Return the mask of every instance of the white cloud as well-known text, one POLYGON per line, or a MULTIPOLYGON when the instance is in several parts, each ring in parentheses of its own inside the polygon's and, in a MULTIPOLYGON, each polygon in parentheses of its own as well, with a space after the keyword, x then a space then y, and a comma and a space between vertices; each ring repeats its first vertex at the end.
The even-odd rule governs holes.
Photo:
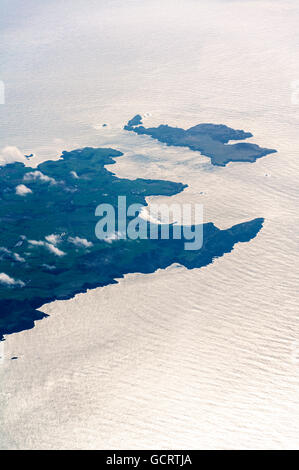
POLYGON ((57 256, 64 256, 66 253, 56 247, 50 243, 43 241, 32 240, 28 240, 28 244, 29 243, 34 246, 39 246, 44 247, 57 256))
POLYGON ((14 253, 6 248, 4 247, 0 247, 0 252, 5 253, 11 259, 20 262, 25 262, 25 259, 18 254, 19 253, 14 253))
POLYGON ((108 236, 107 236, 101 240, 108 243, 112 243, 112 242, 120 239, 121 237, 122 239, 122 234, 119 232, 113 232, 115 233, 112 233, 108 236))
POLYGON ((74 171, 71 171, 70 173, 75 179, 79 179, 79 178, 78 174, 74 171))
POLYGON ((22 257, 17 253, 13 253, 13 256, 16 261, 21 262, 25 262, 25 259, 22 257))
POLYGON ((46 246, 50 252, 54 253, 55 255, 60 257, 65 255, 66 253, 54 246, 55 245, 49 244, 47 242, 46 246))
POLYGON ((68 240, 71 243, 77 246, 81 247, 85 247, 87 248, 93 246, 93 243, 87 240, 88 239, 81 238, 77 236, 75 237, 69 237, 68 240))
POLYGON ((20 162, 24 163, 26 162, 26 158, 18 148, 14 146, 5 146, 0 152, 0 166, 16 162, 20 162))
POLYGON ((51 265, 49 265, 45 263, 46 264, 42 264, 42 268, 43 267, 51 271, 51 270, 55 269, 55 266, 51 265))
POLYGON ((34 246, 44 246, 47 244, 43 241, 31 240, 28 240, 29 243, 34 246))
POLYGON ((34 172, 29 172, 25 174, 23 180, 26 181, 35 181, 39 180, 39 181, 52 184, 56 184, 56 183, 55 179, 46 175, 39 171, 32 171, 34 172))
POLYGON ((4 273, 0 273, 0 283, 10 286, 18 285, 21 287, 23 287, 25 285, 24 282, 20 281, 21 280, 16 280, 8 275, 4 273))
POLYGON ((62 241, 61 236, 62 235, 52 234, 45 237, 45 239, 51 244, 55 245, 61 242, 62 241))
POLYGON ((4 247, 0 247, 0 251, 6 253, 6 254, 10 254, 11 253, 9 249, 8 251, 8 249, 4 247))
POLYGON ((26 186, 22 184, 21 184, 16 187, 16 194, 21 196, 25 196, 27 194, 32 193, 32 190, 26 186))

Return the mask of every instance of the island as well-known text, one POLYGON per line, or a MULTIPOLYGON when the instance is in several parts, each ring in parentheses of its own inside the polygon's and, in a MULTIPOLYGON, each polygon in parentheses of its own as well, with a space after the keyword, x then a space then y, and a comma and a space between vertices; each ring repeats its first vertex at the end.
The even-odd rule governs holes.
POLYGON ((89 289, 114 283, 128 273, 150 273, 177 263, 189 269, 199 268, 230 252, 236 243, 247 242, 254 238, 262 228, 263 218, 257 218, 222 231, 212 223, 206 223, 202 226, 203 242, 201 249, 193 251, 184 250, 184 239, 164 239, 159 235, 157 239, 129 239, 99 240, 94 233, 98 219, 95 213, 98 204, 107 203, 116 207, 119 195, 126 195, 129 204, 136 203, 146 206, 146 196, 163 195, 171 196, 182 191, 187 186, 179 182, 141 179, 130 180, 117 177, 105 167, 114 163, 116 158, 122 155, 120 151, 109 148, 86 148, 69 151, 64 151, 59 160, 41 163, 35 168, 30 168, 19 162, 11 163, 0 168, 0 224, 0 337, 34 327, 34 322, 46 316, 39 309, 42 305, 57 299, 68 299, 89 289))
POLYGON ((142 117, 138 114, 130 120, 124 127, 125 130, 134 132, 140 135, 147 135, 157 140, 170 146, 188 147, 191 151, 198 151, 202 154, 210 158, 212 165, 225 167, 229 162, 254 162, 259 158, 277 151, 273 149, 262 148, 253 143, 241 142, 234 144, 227 143, 233 140, 243 140, 254 136, 250 132, 246 132, 242 130, 235 130, 222 124, 217 124, 205 123, 194 126, 186 130, 182 128, 165 125, 161 125, 157 127, 145 128, 142 124, 142 117))

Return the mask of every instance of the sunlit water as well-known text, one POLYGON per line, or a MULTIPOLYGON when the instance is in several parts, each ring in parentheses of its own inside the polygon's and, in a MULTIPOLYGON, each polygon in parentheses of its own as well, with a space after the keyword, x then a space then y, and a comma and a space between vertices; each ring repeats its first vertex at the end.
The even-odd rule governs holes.
POLYGON ((111 146, 126 153, 111 168, 119 177, 172 179, 190 185, 184 192, 171 198, 154 198, 162 201, 203 203, 205 219, 222 228, 257 217, 265 217, 264 229, 249 243, 237 245, 233 251, 204 268, 190 271, 176 265, 149 275, 128 275, 119 284, 92 290, 69 301, 54 302, 41 308, 51 316, 35 324, 35 329, 6 337, 0 371, 1 377, 0 443, 5 448, 297 448, 299 431, 298 385, 299 381, 298 287, 298 139, 299 107, 292 98, 291 83, 299 78, 298 37, 299 7, 295 1, 164 1, 97 2, 77 0, 72 12, 66 13, 72 2, 52 2, 49 6, 29 7, 15 18, 13 12, 19 2, 10 2, 1 47, 5 60, 3 76, 6 86, 6 104, 1 106, 1 144, 18 146, 24 152, 37 153, 36 161, 57 156, 61 150, 85 146, 111 146), (202 122, 222 123, 255 134, 250 141, 279 151, 254 163, 235 163, 223 168, 211 167, 209 159, 187 149, 166 147, 144 136, 136 136, 121 130, 123 123, 138 112, 149 113, 145 125, 165 123, 186 127, 202 122))

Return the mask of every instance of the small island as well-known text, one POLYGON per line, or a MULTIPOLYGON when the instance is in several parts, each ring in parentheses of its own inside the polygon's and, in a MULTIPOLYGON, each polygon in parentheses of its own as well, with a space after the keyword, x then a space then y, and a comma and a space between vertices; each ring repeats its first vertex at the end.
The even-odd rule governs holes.
POLYGON ((188 147, 190 150, 197 151, 211 159, 211 163, 216 166, 225 166, 230 162, 254 162, 259 158, 277 151, 273 149, 263 148, 251 143, 241 142, 234 144, 227 143, 232 140, 243 140, 254 136, 250 132, 246 132, 242 130, 235 130, 224 125, 214 124, 199 124, 186 130, 178 127, 173 127, 166 125, 150 128, 145 128, 142 124, 142 117, 138 114, 127 123, 124 127, 125 130, 134 132, 140 135, 148 135, 157 140, 170 146, 188 147))

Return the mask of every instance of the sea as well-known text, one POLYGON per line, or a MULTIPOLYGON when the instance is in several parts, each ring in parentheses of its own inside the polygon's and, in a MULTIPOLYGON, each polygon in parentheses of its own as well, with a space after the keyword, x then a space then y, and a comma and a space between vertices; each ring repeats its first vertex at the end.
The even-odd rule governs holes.
POLYGON ((50 316, 36 323, 33 329, 6 336, 1 345, 0 376, 0 449, 293 449, 299 447, 298 219, 299 127, 299 3, 295 0, 74 0, 44 2, 13 0, 0 0, 0 79, 5 91, 0 109, 0 156, 35 155, 29 160, 32 167, 45 160, 59 158, 62 151, 88 146, 116 148, 125 154, 106 168, 122 178, 167 179, 189 185, 176 196, 148 198, 148 203, 202 203, 205 220, 223 229, 261 216, 266 221, 255 239, 236 245, 233 250, 204 268, 189 270, 177 264, 151 274, 130 273, 115 284, 87 291, 67 301, 56 301, 42 306, 40 310, 50 316), (142 114, 146 127, 164 124, 186 128, 201 123, 222 124, 254 134, 248 141, 278 151, 253 163, 230 163, 225 167, 211 166, 210 159, 190 149, 165 146, 147 136, 139 136, 122 129, 125 123, 137 113, 142 114))

